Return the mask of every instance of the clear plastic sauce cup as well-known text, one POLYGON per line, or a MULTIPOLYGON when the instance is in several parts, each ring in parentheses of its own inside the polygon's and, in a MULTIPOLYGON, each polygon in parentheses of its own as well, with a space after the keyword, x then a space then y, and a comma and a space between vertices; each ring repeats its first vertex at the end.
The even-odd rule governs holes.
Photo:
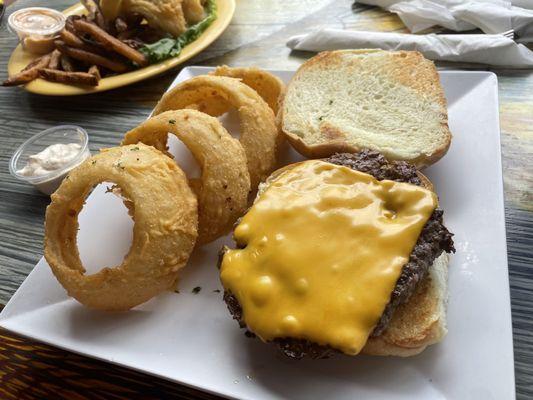
POLYGON ((8 22, 10 29, 17 34, 24 49, 29 52, 35 54, 46 54, 54 49, 54 39, 57 38, 61 31, 64 27, 66 18, 62 13, 52 9, 40 7, 31 7, 19 10, 13 13, 9 17, 8 22))
POLYGON ((32 137, 22 144, 16 151, 12 157, 9 166, 11 174, 18 179, 34 185, 40 192, 50 195, 57 189, 68 172, 81 163, 91 155, 88 145, 88 134, 84 129, 78 126, 70 125, 62 125, 45 130, 32 137), (20 173, 20 170, 27 165, 30 156, 37 154, 54 144, 67 144, 74 143, 80 146, 78 154, 70 161, 60 168, 38 176, 27 176, 20 173))

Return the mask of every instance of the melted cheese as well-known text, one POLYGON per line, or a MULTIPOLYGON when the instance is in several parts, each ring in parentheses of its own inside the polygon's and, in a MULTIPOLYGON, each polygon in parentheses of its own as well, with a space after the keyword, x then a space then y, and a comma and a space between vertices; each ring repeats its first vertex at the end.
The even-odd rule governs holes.
POLYGON ((305 339, 323 345, 328 345, 349 354, 356 354, 361 350, 385 309, 403 267, 406 263, 424 225, 438 204, 435 193, 414 185, 385 180, 379 181, 367 174, 320 161, 305 161, 283 173, 268 187, 241 221, 235 231, 235 240, 242 249, 229 250, 224 256, 221 266, 221 279, 224 287, 234 295, 242 306, 244 319, 248 327, 264 341, 287 337, 305 339))

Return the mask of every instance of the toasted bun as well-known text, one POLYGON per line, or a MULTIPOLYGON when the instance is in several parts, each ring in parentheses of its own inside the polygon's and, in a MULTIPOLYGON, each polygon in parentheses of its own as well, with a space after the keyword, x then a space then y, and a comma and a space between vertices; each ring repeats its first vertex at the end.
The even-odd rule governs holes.
POLYGON ((342 50, 320 53, 303 64, 289 83, 280 113, 282 130, 292 145, 302 154, 311 158, 327 157, 337 152, 356 152, 365 148, 377 150, 392 160, 405 160, 422 167, 432 164, 442 157, 450 147, 451 135, 448 126, 446 102, 435 65, 417 52, 409 51, 357 50, 342 50))
MULTIPOLYGON (((447 284, 447 274, 449 257, 446 253, 442 253, 429 269, 429 273, 418 285, 408 302, 401 305, 396 309, 390 322, 384 333, 377 337, 369 339, 361 353, 370 355, 407 357, 418 354, 424 350, 427 346, 440 342, 447 332, 446 324, 447 284)), ((256 200, 269 185, 282 173, 299 164, 294 163, 274 171, 264 183, 260 184, 256 200)), ((430 180, 422 173, 418 173, 424 187, 429 190, 433 190, 433 186, 430 180)))
POLYGON ((381 335, 375 338, 370 338, 363 349, 362 354, 389 356, 399 356, 404 357, 416 355, 423 351, 427 346, 441 341, 447 332, 446 323, 447 281, 448 255, 444 253, 437 258, 429 269, 429 273, 423 281, 419 283, 415 291, 407 303, 399 306, 395 311, 386 331, 381 335))

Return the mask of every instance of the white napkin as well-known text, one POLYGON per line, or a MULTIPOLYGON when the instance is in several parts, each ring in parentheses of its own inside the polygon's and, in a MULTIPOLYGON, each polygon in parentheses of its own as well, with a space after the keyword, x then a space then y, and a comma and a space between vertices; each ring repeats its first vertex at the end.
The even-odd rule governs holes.
POLYGON ((523 31, 528 30, 533 31, 533 0, 404 0, 357 0, 361 3, 379 6, 398 15, 411 32, 417 32, 435 26, 441 26, 456 31, 462 31, 478 28, 487 33, 501 33, 513 29, 519 37, 519 42, 533 41, 533 35, 523 31))
POLYGON ((323 29, 309 34, 296 36, 289 39, 287 45, 290 49, 317 52, 327 50, 380 48, 386 50, 416 50, 422 53, 426 57, 433 60, 479 63, 495 66, 514 68, 533 68, 533 52, 526 47, 502 35, 470 34, 436 35, 437 34, 421 35, 394 33, 355 31, 348 31, 332 29, 323 29))

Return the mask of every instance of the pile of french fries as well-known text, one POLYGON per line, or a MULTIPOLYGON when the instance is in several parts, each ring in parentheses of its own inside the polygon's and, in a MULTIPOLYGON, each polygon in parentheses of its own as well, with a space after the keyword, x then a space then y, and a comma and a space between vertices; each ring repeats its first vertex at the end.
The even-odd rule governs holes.
POLYGON ((87 15, 82 16, 74 15, 67 18, 65 26, 60 35, 54 42, 55 49, 50 53, 37 58, 25 67, 22 71, 3 82, 3 86, 13 86, 22 85, 38 78, 42 78, 48 81, 78 85, 97 86, 101 78, 107 76, 146 66, 149 61, 138 49, 146 43, 153 43, 166 35, 148 26, 141 15, 133 15, 125 19, 119 17, 111 23, 106 22, 97 2, 93 0, 83 0, 82 3, 87 10, 87 15))

